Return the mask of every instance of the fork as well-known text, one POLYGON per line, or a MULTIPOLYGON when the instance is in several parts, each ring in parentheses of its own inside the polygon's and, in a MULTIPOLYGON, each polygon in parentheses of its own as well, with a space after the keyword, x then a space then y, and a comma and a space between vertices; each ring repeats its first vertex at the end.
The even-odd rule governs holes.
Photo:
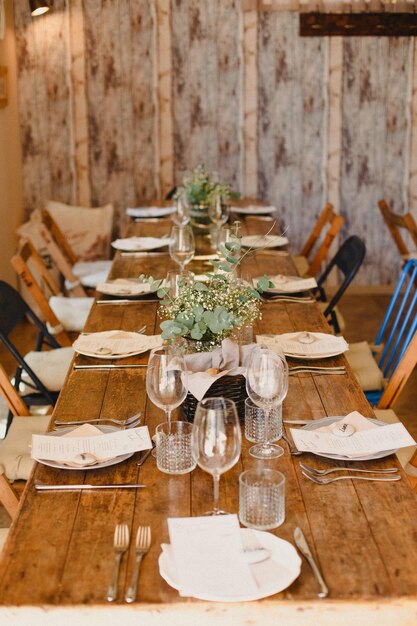
MULTIPOLYGON (((146 324, 140 328, 131 332, 134 332, 138 334, 144 334, 144 333, 146 330, 146 324)), ((83 336, 88 336, 94 334, 95 334, 94 330, 93 332, 81 332, 80 335, 83 336)))
POLYGON ((119 572, 121 560, 129 545, 129 529, 127 524, 117 524, 115 528, 114 537, 114 549, 115 557, 112 581, 108 589, 107 596, 107 600, 110 602, 114 601, 117 597, 119 572))
POLYGON ((341 476, 329 478, 319 478, 311 474, 302 471, 303 475, 313 482, 320 485, 325 485, 340 480, 354 480, 352 479, 370 481, 388 482, 392 482, 401 480, 401 476, 382 476, 378 477, 352 476, 341 476))
POLYGON ((88 424, 111 424, 122 428, 125 427, 132 427, 141 421, 141 412, 134 415, 123 420, 120 420, 112 418, 98 418, 89 420, 71 421, 65 421, 55 420, 54 424, 55 427, 79 425, 88 424))
POLYGON ((151 528, 148 526, 139 526, 136 535, 136 557, 133 571, 131 581, 125 596, 125 601, 129 603, 136 601, 138 576, 141 563, 143 556, 146 555, 150 548, 151 542, 151 528))
POLYGON ((314 475, 319 476, 323 476, 334 472, 343 471, 358 472, 362 473, 383 474, 393 474, 398 472, 398 468, 372 469, 367 469, 347 467, 334 467, 327 469, 320 469, 314 468, 302 462, 298 463, 302 469, 314 475))

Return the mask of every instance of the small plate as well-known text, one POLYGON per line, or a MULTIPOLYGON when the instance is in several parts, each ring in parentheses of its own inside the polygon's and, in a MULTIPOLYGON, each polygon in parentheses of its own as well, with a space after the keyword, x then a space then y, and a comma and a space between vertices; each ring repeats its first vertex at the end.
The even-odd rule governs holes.
POLYGON ((111 243, 111 246, 116 249, 122 251, 136 252, 145 251, 161 248, 169 245, 169 238, 143 237, 128 237, 130 238, 117 239, 111 243))
POLYGON ((288 245, 289 241, 286 237, 275 235, 246 235, 241 238, 240 242, 243 247, 247 248, 251 248, 258 249, 256 248, 266 249, 280 247, 288 245))
MULTIPOLYGON (((115 354, 102 352, 92 352, 82 346, 83 337, 81 334, 73 344, 73 349, 79 354, 90 357, 102 359, 120 359, 144 353, 154 348, 162 346, 162 340, 160 335, 142 335, 137 333, 125 331, 132 336, 139 344, 137 348, 128 352, 115 354), (140 344, 141 338, 143 342, 142 347, 140 344)), ((113 333, 116 331, 100 331, 97 335, 103 335, 103 343, 111 346, 111 335, 106 340, 106 332, 113 333)), ((92 335, 96 333, 91 333, 92 335)))
MULTIPOLYGON (((119 463, 133 456, 134 452, 121 455, 93 465, 89 465, 81 467, 76 467, 49 460, 35 459, 42 464, 54 468, 60 469, 81 471, 92 470, 111 466, 119 463)), ((48 436, 60 437, 73 431, 77 427, 70 427, 66 428, 61 428, 57 431, 47 433, 48 436)), ((96 427, 104 433, 114 432, 120 430, 116 427, 110 426, 101 426, 97 425, 96 427)))
POLYGON ((264 206, 250 205, 245 207, 233 206, 230 207, 230 210, 235 213, 246 215, 266 215, 275 213, 277 209, 275 206, 264 206))
MULTIPOLYGON (((156 293, 157 290, 152 290, 144 291, 136 293, 131 293, 129 290, 129 283, 118 283, 117 279, 115 280, 107 280, 104 282, 99 284, 96 289, 101 293, 107 295, 131 299, 141 299, 145 298, 150 295, 156 293)), ((145 284, 139 281, 139 279, 129 279, 129 281, 133 286, 141 284, 145 284)))
MULTIPOLYGON (((252 601, 276 594, 290 586, 295 579, 299 576, 301 567, 301 560, 296 550, 292 544, 284 540, 277 537, 271 533, 247 529, 241 529, 242 539, 246 535, 256 539, 259 544, 270 552, 271 557, 280 568, 278 575, 271 577, 271 580, 258 587, 257 592, 249 596, 214 596, 202 594, 198 599, 210 601, 225 602, 233 602, 252 601)), ((177 575, 173 561, 169 557, 169 552, 164 550, 160 555, 158 561, 160 574, 165 581, 172 587, 178 590, 179 586, 177 579, 177 575)), ((256 567, 255 563, 252 567, 256 567)))
POLYGON ((148 218, 163 217, 171 214, 176 211, 175 207, 169 206, 171 207, 145 207, 127 208, 125 213, 129 216, 137 219, 144 218, 148 218))
MULTIPOLYGON (((315 455, 336 460, 362 461, 378 459, 394 454, 397 451, 395 450, 384 451, 360 457, 340 455, 335 455, 328 453, 322 453, 314 452, 315 455)), ((344 418, 341 416, 331 416, 318 420, 316 420, 302 427, 302 430, 314 430, 321 427, 330 425, 344 418)), ((367 418, 371 422, 379 426, 385 426, 386 422, 372 418, 367 418)))

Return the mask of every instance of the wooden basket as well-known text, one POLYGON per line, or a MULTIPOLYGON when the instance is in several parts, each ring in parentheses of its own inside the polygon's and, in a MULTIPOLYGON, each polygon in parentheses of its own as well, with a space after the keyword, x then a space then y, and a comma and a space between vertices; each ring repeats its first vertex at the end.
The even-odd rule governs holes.
MULTIPOLYGON (((204 397, 223 397, 234 400, 240 420, 244 422, 245 416, 245 400, 247 397, 245 376, 241 375, 232 376, 226 375, 215 381, 206 393, 204 397)), ((183 412, 188 422, 193 422, 195 413, 197 407, 198 401, 189 391, 182 406, 183 412)))

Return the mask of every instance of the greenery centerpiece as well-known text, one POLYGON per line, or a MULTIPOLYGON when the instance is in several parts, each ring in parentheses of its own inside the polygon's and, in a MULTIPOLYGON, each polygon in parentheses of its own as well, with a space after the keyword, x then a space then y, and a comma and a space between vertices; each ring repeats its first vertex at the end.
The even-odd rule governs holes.
POLYGON ((194 349, 199 351, 210 350, 244 326, 251 325, 260 315, 260 294, 269 287, 274 286, 265 275, 253 286, 236 277, 236 269, 250 250, 241 255, 241 248, 238 221, 230 241, 220 244, 219 249, 220 258, 211 261, 217 273, 207 273, 207 282, 198 281, 186 282, 181 286, 179 295, 174 299, 168 298, 168 288, 164 286, 162 281, 153 281, 153 285, 161 299, 160 314, 164 319, 161 324, 162 338, 173 342, 182 337, 194 345, 194 349))
POLYGON ((208 213, 208 207, 215 204, 219 201, 223 203, 234 197, 238 197, 238 194, 233 193, 229 184, 222 184, 209 175, 204 164, 200 164, 189 174, 184 177, 182 186, 177 189, 175 197, 177 198, 184 197, 186 202, 191 206, 190 219, 191 225, 197 230, 201 232, 207 232, 210 224, 210 219, 208 213))

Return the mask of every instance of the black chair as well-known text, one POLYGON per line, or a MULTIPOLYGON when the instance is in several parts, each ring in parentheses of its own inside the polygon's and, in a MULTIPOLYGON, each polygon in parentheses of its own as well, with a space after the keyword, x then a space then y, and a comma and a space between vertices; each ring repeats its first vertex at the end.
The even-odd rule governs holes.
POLYGON ((30 380, 24 380, 25 385, 34 390, 34 393, 25 394, 25 403, 32 404, 48 403, 54 405, 60 392, 51 392, 43 384, 9 337, 12 332, 26 316, 39 329, 35 351, 41 351, 44 344, 54 349, 61 347, 54 337, 48 332, 47 328, 31 309, 16 290, 4 281, 0 281, 0 340, 17 361, 18 365, 14 381, 14 386, 18 391, 22 378, 22 372, 26 372, 30 380))
POLYGON ((365 257, 366 248, 364 243, 357 235, 351 236, 343 243, 334 257, 330 262, 323 273, 317 281, 318 285, 315 294, 318 300, 328 305, 323 308, 323 314, 334 329, 337 334, 341 332, 335 308, 339 301, 359 270, 365 257), (329 302, 324 288, 324 284, 330 273, 335 267, 343 274, 343 279, 339 287, 329 302))

